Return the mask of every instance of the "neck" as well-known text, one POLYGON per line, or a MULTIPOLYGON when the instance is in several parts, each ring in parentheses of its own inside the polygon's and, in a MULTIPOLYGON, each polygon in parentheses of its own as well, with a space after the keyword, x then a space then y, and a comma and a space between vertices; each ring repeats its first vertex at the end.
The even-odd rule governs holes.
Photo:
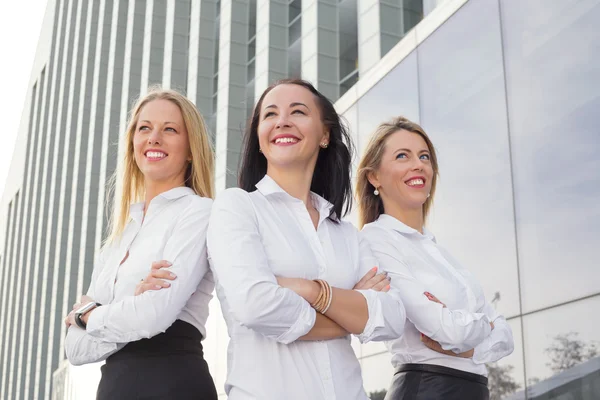
POLYGON ((174 188, 184 186, 184 182, 179 179, 173 181, 161 182, 146 181, 145 186, 145 194, 144 215, 145 215, 151 201, 157 196, 161 194, 174 188))
POLYGON ((311 168, 306 168, 302 169, 298 168, 292 168, 286 169, 268 166, 267 171, 267 175, 273 179, 283 190, 293 197, 302 200, 307 208, 311 205, 310 200, 310 189, 314 170, 314 166, 311 168))
POLYGON ((416 230, 422 234, 423 232, 424 219, 422 207, 416 208, 402 208, 395 204, 389 206, 384 203, 385 214, 387 214, 397 219, 406 225, 416 230))

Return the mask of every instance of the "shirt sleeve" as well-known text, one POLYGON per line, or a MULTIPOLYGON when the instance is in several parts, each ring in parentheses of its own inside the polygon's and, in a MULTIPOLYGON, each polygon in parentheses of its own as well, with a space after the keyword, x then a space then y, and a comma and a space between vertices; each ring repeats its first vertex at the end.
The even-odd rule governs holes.
POLYGON ((395 250, 396 243, 390 243, 386 238, 378 237, 369 237, 372 232, 366 233, 373 251, 379 262, 379 266, 390 274, 392 286, 403 301, 407 317, 420 332, 440 343, 442 348, 460 353, 472 349, 483 341, 491 332, 490 320, 485 313, 476 313, 465 310, 452 310, 429 300, 424 294, 427 290, 425 286, 415 278, 397 250, 395 250))
MULTIPOLYGON (((368 312, 369 316, 363 332, 357 336, 361 343, 365 343, 371 341, 376 341, 393 340, 398 338, 403 334, 406 317, 405 309, 402 300, 394 288, 387 292, 380 292, 370 289, 368 290, 356 290, 364 296, 367 302, 368 312)), ((369 243, 356 232, 358 237, 360 258, 359 273, 358 280, 360 280, 369 270, 378 265, 377 259, 373 255, 369 243)))
POLYGON ((510 326, 503 316, 499 315, 496 311, 487 301, 481 311, 487 315, 494 324, 494 328, 488 336, 478 345, 474 349, 474 353, 472 358, 474 363, 481 364, 497 361, 511 354, 514 349, 514 342, 512 332, 510 326))
MULTIPOLYGON (((86 331, 76 326, 70 326, 67 332, 65 343, 65 355, 72 365, 81 365, 101 361, 117 351, 124 346, 114 343, 102 342, 102 341, 89 335, 86 331)), ((86 295, 92 298, 95 298, 94 288, 100 271, 103 267, 105 262, 106 251, 102 251, 95 261, 92 276, 91 282, 86 295)))
POLYGON ((116 343, 106 342, 92 336, 82 329, 77 326, 70 326, 68 330, 65 347, 66 356, 70 363, 77 366, 97 362, 104 360, 124 347, 126 343, 116 343))
POLYGON ((227 189, 217 199, 213 207, 208 235, 208 245, 211 264, 218 283, 225 297, 229 312, 240 324, 270 339, 286 344, 291 343, 309 332, 314 325, 317 313, 304 299, 291 290, 279 286, 268 262, 261 239, 256 214, 248 193, 240 189, 227 189))
POLYGON ((98 307, 91 312, 87 325, 87 333, 106 342, 123 343, 152 337, 163 332, 172 325, 196 289, 208 270, 206 243, 206 235, 210 212, 210 199, 198 198, 193 201, 181 214, 165 246, 163 259, 173 263, 168 269, 177 276, 168 289, 153 291, 147 291, 138 296, 129 296, 120 301, 98 307))

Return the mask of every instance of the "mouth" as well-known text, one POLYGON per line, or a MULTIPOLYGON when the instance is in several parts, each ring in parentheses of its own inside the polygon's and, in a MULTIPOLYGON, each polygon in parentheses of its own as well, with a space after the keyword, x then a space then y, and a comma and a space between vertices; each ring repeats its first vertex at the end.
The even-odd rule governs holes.
POLYGON ((426 179, 423 177, 419 176, 417 177, 413 177, 406 181, 405 182, 406 185, 413 188, 424 188, 425 186, 426 179))
POLYGON ((279 135, 275 136, 271 142, 272 143, 276 145, 283 146, 287 146, 294 145, 301 141, 302 140, 298 138, 295 136, 291 135, 287 134, 289 135, 279 135))
POLYGON ((144 154, 146 157, 148 161, 158 161, 162 160, 167 157, 168 157, 168 154, 161 150, 157 150, 151 149, 152 150, 147 150, 144 154))

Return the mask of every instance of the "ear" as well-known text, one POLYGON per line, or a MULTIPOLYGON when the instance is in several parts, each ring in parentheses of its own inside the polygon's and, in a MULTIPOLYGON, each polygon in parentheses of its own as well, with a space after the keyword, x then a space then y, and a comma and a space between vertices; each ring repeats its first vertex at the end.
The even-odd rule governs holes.
POLYGON ((321 142, 326 142, 328 145, 330 142, 330 133, 328 129, 324 129, 323 139, 322 137, 321 142))
POLYGON ((374 171, 369 171, 367 175, 367 178, 371 185, 377 189, 378 188, 381 186, 377 175, 379 175, 374 171))

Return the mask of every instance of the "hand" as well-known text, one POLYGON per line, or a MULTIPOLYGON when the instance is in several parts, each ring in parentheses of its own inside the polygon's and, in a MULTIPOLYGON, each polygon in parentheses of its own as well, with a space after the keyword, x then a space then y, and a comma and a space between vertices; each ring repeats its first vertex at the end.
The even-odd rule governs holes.
POLYGON ((442 305, 444 309, 447 306, 443 303, 436 297, 430 293, 428 292, 424 292, 425 295, 430 301, 438 303, 442 305))
POLYGON ((159 290, 163 288, 167 288, 172 285, 164 280, 175 280, 176 276, 173 272, 163 269, 172 266, 172 263, 165 260, 161 260, 152 263, 151 269, 148 275, 138 283, 135 289, 134 295, 137 296, 149 290, 159 290))
POLYGON ((321 286, 316 281, 300 278, 294 278, 276 277, 278 284, 282 287, 287 288, 293 291, 299 295, 311 304, 315 303, 321 290, 321 286))
POLYGON ((444 354, 451 356, 465 358, 473 358, 474 349, 469 350, 465 352, 457 354, 452 351, 448 350, 444 350, 438 342, 421 333, 421 340, 424 344, 428 348, 439 353, 444 354))
POLYGON ((65 324, 67 329, 72 325, 77 326, 75 320, 75 310, 73 310, 65 317, 64 322, 65 324))
POLYGON ((386 292, 390 290, 390 279, 387 272, 377 273, 378 268, 374 267, 363 276, 359 282, 355 285, 353 289, 358 290, 363 290, 372 289, 376 291, 386 292))
POLYGON ((76 327, 75 316, 75 311, 84 305, 94 301, 92 298, 86 295, 82 295, 79 302, 77 302, 73 304, 71 312, 65 317, 64 321, 67 328, 71 325, 75 325, 76 327))

